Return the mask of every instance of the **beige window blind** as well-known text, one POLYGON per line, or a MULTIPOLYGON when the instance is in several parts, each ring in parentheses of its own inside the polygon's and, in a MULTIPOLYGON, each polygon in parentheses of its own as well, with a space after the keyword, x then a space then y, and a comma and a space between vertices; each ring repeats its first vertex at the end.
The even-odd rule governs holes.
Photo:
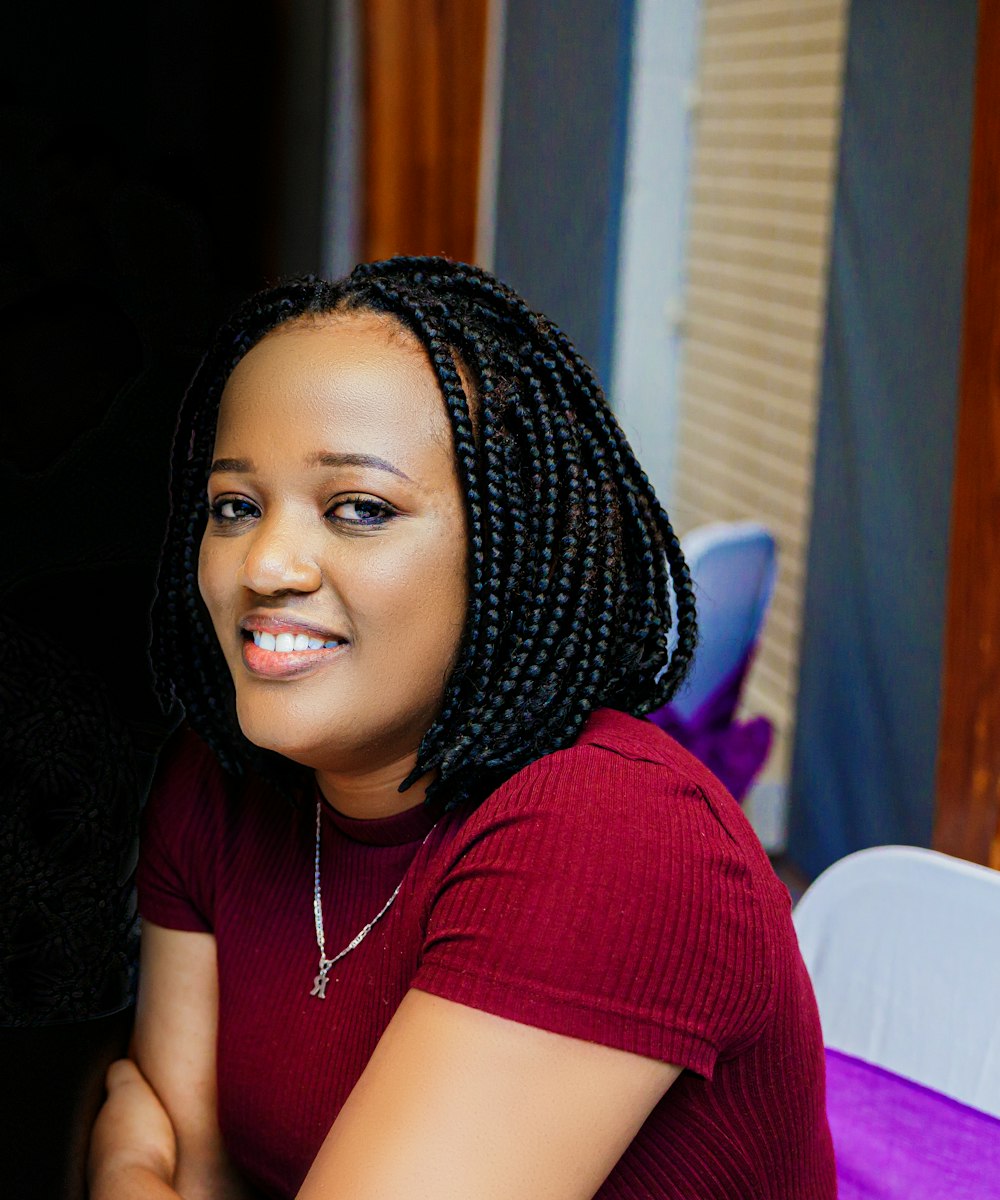
POLYGON ((838 138, 847 0, 704 0, 689 212, 677 474, 672 509, 681 534, 706 521, 756 519, 773 529, 779 544, 779 576, 763 642, 748 685, 745 707, 773 719, 779 736, 765 779, 779 788, 787 777, 795 704, 805 555, 811 502, 816 405, 825 313, 825 285, 838 138))

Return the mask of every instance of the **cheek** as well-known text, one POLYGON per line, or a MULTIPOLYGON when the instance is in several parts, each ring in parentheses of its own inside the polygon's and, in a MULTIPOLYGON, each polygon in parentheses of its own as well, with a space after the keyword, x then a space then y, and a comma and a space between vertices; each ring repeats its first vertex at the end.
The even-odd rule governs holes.
POLYGON ((453 665, 466 622, 468 603, 467 571, 464 541, 458 550, 451 546, 445 547, 430 565, 416 607, 415 616, 421 627, 428 658, 433 658, 435 675, 453 665))
POLYGON ((378 639, 398 663, 405 662, 416 674, 428 670, 436 675, 452 661, 463 631, 467 605, 465 544, 443 536, 420 548, 408 548, 390 559, 370 563, 370 570, 353 578, 353 589, 357 610, 376 614, 375 597, 379 597, 377 608, 378 639))
POLYGON ((200 594, 214 623, 223 608, 227 592, 226 583, 228 576, 228 567, 224 555, 220 553, 220 546, 203 540, 199 551, 197 583, 200 594))

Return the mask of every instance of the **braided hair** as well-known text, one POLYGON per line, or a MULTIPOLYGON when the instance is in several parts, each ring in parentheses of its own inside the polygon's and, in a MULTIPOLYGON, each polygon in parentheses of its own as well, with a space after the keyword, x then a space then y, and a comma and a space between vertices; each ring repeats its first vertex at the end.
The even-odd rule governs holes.
POLYGON ((400 257, 359 266, 346 279, 332 284, 311 277, 286 283, 246 301, 219 333, 185 394, 171 460, 171 509, 153 611, 153 666, 162 700, 179 699, 190 722, 230 772, 267 768, 268 752, 257 751, 238 731, 230 676, 197 587, 197 559, 207 516, 205 492, 222 390, 235 365, 266 333, 295 318, 364 311, 389 315, 412 333, 426 351, 449 417, 467 517, 469 598, 464 634, 436 721, 422 740, 416 766, 400 790, 433 769, 437 774, 426 795, 450 806, 480 798, 523 765, 572 743, 592 709, 608 705, 640 716, 666 703, 685 676, 696 641, 695 606, 690 578, 676 534, 607 404, 596 378, 563 332, 484 270, 439 258, 400 257))

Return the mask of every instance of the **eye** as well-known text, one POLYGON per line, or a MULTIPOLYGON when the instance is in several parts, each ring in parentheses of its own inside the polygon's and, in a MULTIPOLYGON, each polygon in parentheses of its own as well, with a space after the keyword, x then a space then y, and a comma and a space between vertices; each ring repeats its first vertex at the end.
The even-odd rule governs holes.
POLYGON ((260 511, 257 506, 243 497, 224 496, 216 499, 210 506, 211 519, 220 524, 234 524, 260 515, 260 511))
POLYGON ((387 502, 368 496, 353 496, 339 499, 326 513, 329 518, 344 525, 363 526, 382 526, 396 514, 396 510, 387 502))

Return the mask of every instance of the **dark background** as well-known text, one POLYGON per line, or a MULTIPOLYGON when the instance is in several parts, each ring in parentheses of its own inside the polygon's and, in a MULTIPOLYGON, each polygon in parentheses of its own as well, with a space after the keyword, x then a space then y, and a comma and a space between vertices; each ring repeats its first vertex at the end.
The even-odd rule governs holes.
POLYGON ((294 4, 173 0, 169 3, 5 4, 0 15, 0 490, 4 518, 0 552, 0 1061, 6 1104, 0 1148, 0 1192, 25 1200, 81 1197, 85 1141, 100 1098, 103 1067, 127 1045, 135 938, 131 886, 137 816, 157 752, 180 714, 163 712, 153 694, 148 657, 148 615, 167 506, 166 466, 179 399, 215 326, 239 300, 282 273, 318 267, 311 247, 289 237, 288 191, 299 192, 298 207, 319 204, 308 183, 292 190, 282 127, 291 109, 290 26, 294 4))
POLYGON ((165 719, 152 699, 146 655, 148 605, 166 510, 166 464, 178 401, 213 328, 237 301, 282 271, 280 214, 282 75, 286 28, 280 3, 200 3, 184 0, 167 5, 133 4, 5 6, 0 26, 3 61, 0 82, 0 357, 4 416, 0 450, 0 481, 9 518, 0 563, 0 612, 15 628, 44 638, 65 665, 93 673, 130 731, 141 773, 163 736, 165 719))

